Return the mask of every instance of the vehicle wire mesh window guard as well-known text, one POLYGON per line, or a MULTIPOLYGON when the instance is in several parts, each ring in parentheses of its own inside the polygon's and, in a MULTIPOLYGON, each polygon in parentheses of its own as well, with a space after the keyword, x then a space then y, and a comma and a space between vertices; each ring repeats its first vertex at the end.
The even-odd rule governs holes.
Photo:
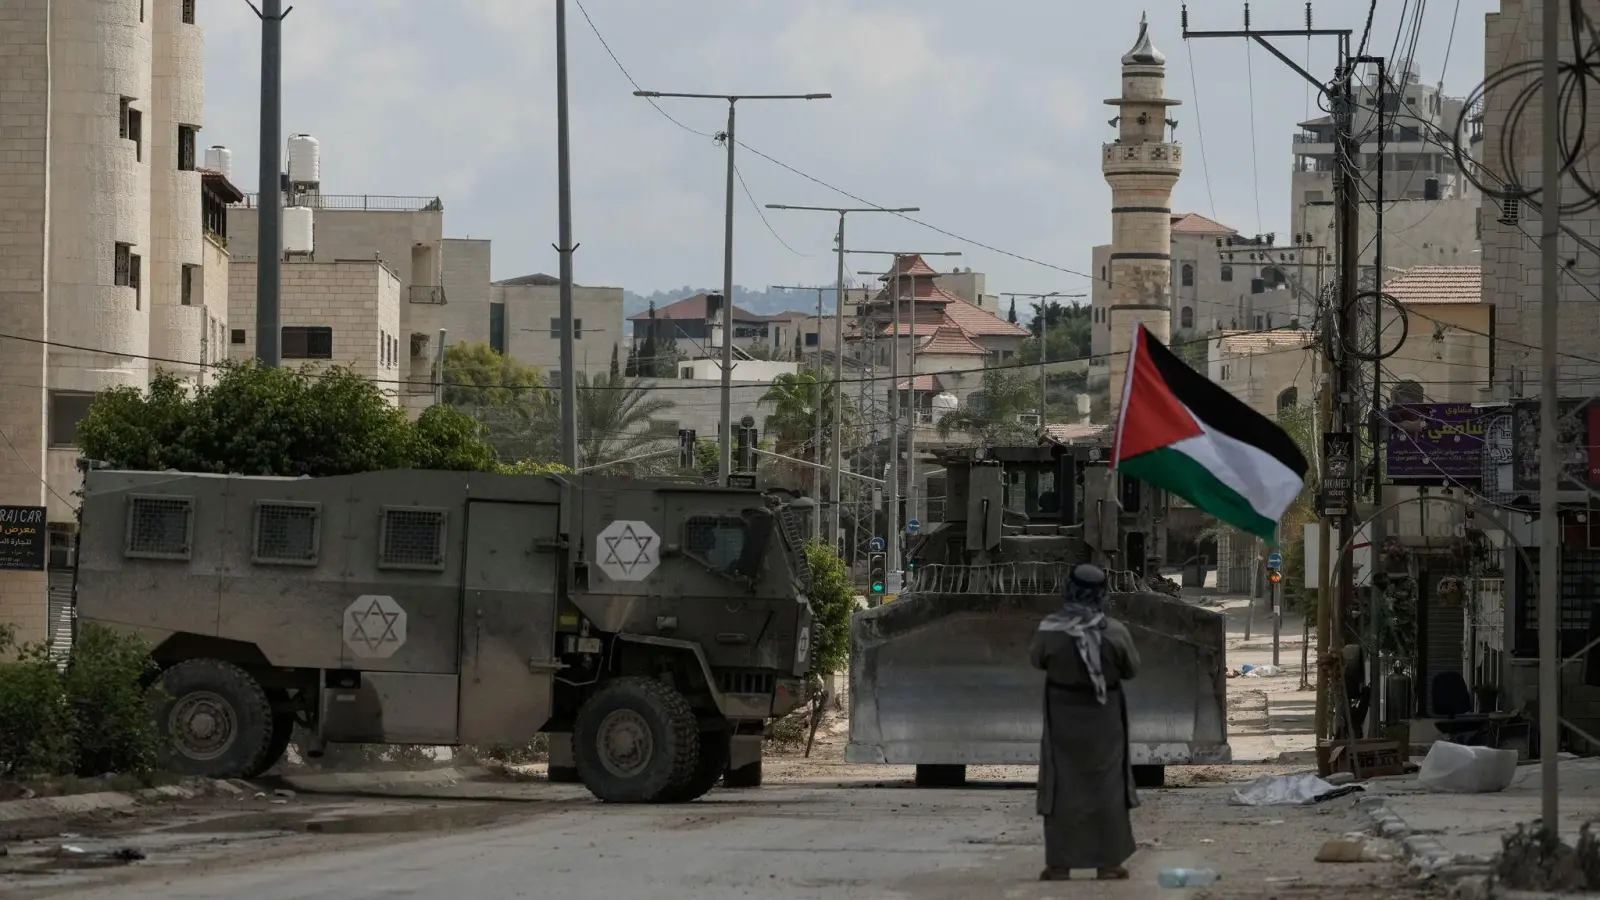
POLYGON ((188 560, 191 553, 193 502, 191 498, 160 496, 134 496, 129 498, 128 518, 126 529, 125 556, 139 558, 188 560))
POLYGON ((446 514, 443 510, 408 508, 389 508, 384 511, 380 543, 379 566, 383 568, 440 570, 444 568, 444 538, 446 514))
POLYGON ((254 561, 258 563, 301 565, 313 565, 317 564, 320 541, 320 506, 314 503, 262 502, 255 506, 255 530, 254 561))
POLYGON ((746 522, 736 517, 693 516, 685 524, 685 549, 688 554, 721 571, 732 571, 736 569, 742 555, 746 536, 746 522))

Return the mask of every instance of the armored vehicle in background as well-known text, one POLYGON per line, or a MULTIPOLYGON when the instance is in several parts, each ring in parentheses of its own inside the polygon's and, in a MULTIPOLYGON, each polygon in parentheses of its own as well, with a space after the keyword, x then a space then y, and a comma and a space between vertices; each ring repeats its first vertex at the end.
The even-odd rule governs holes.
POLYGON ((940 521, 914 540, 908 549, 905 588, 894 601, 854 614, 852 621, 851 704, 847 759, 854 763, 915 764, 918 785, 943 786, 963 782, 967 764, 1037 764, 1041 736, 1044 675, 1029 665, 1028 646, 1042 618, 1060 607, 1062 586, 1074 564, 1090 561, 1107 569, 1111 577, 1110 614, 1127 623, 1142 657, 1142 672, 1127 685, 1130 751, 1135 777, 1144 786, 1161 783, 1166 765, 1224 763, 1232 760, 1226 737, 1225 620, 1221 614, 1150 589, 1162 548, 1161 498, 1144 484, 1111 479, 1103 447, 1045 446, 950 451, 941 455, 944 486, 940 521))
POLYGON ((554 777, 580 781, 602 801, 677 802, 701 796, 726 774, 731 785, 758 783, 763 724, 800 706, 810 662, 809 572, 794 511, 775 496, 747 490, 581 476, 514 476, 432 471, 398 471, 299 479, 89 469, 86 473, 76 591, 77 618, 145 636, 160 669, 154 697, 168 765, 178 773, 218 777, 257 776, 280 760, 295 725, 304 729, 311 756, 331 742, 434 745, 527 743, 542 731, 552 736, 554 777))

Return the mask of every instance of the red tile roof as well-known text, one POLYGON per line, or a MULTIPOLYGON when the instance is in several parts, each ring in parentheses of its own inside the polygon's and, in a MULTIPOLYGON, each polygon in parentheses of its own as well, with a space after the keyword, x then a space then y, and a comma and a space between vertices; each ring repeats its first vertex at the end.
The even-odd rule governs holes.
POLYGON ((1173 233, 1231 235, 1238 234, 1237 230, 1196 213, 1184 213, 1171 216, 1171 229, 1173 233))
POLYGON ((1062 445, 1083 444, 1109 446, 1115 428, 1107 424, 1067 423, 1046 425, 1042 430, 1042 437, 1050 442, 1062 445))
MULTIPOLYGON (((699 293, 656 309, 656 315, 659 319, 680 320, 703 320, 707 318, 708 293, 699 293)), ((771 321, 771 317, 755 314, 734 306, 733 313, 736 321, 749 323, 771 321)), ((650 313, 646 311, 630 316, 628 320, 637 322, 648 321, 650 313)))
POLYGON ((1480 266, 1451 266, 1424 265, 1413 267, 1384 283, 1383 290, 1405 305, 1418 304, 1477 304, 1482 302, 1482 276, 1480 266))
POLYGON ((220 171, 204 168, 195 169, 201 174, 203 186, 208 187, 218 194, 223 201, 230 203, 237 203, 243 201, 245 194, 238 188, 220 171))
POLYGON ((921 255, 898 256, 892 269, 877 279, 886 283, 892 280, 897 272, 900 277, 936 276, 941 274, 927 263, 921 255))
POLYGON ((936 376, 931 374, 915 376, 915 386, 912 385, 911 379, 902 380, 899 384, 899 391, 912 390, 922 392, 935 392, 943 389, 936 376))
POLYGON ((954 302, 945 307, 945 315, 968 334, 976 336, 1026 337, 1031 334, 1026 327, 1011 323, 996 315, 956 298, 954 302))
POLYGON ((987 355, 988 351, 973 341, 964 330, 957 326, 942 326, 921 342, 917 352, 922 354, 943 355, 987 355))

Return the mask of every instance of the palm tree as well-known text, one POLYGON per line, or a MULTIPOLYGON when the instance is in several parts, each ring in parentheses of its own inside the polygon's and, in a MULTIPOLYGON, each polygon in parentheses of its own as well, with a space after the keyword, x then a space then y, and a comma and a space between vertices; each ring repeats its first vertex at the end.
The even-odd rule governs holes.
MULTIPOLYGON (((609 373, 592 377, 581 371, 576 374, 578 466, 587 467, 665 448, 670 438, 651 433, 651 419, 676 407, 672 400, 655 395, 637 378, 609 373)), ((549 458, 560 458, 560 402, 551 402, 526 424, 528 440, 541 442, 549 458)), ((559 397, 559 385, 551 382, 551 394, 559 397)))
POLYGON ((854 420, 854 410, 847 398, 841 396, 836 383, 819 380, 817 376, 809 373, 785 373, 778 376, 758 402, 771 410, 764 420, 764 431, 773 442, 775 451, 783 455, 819 462, 831 452, 831 425, 835 404, 839 404, 843 425, 850 426, 854 420), (815 428, 819 407, 823 426, 821 447, 815 445, 815 428))
POLYGON ((937 430, 941 437, 947 440, 954 434, 964 434, 983 444, 996 444, 1014 441, 1032 442, 1033 430, 1016 422, 1019 414, 1036 411, 1037 405, 1036 383, 1025 377, 1006 370, 991 369, 984 372, 982 396, 970 398, 967 405, 952 411, 938 421, 937 430))

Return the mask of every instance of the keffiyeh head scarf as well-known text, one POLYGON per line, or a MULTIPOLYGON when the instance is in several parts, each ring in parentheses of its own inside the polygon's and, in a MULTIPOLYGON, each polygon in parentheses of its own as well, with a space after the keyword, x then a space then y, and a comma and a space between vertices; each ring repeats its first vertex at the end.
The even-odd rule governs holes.
POLYGON ((1097 701, 1103 705, 1106 701, 1106 687, 1101 658, 1102 639, 1106 624, 1103 609, 1108 593, 1107 579, 1103 570, 1094 565, 1082 564, 1075 567, 1063 588, 1063 605, 1059 611, 1046 617, 1039 627, 1041 631, 1060 631, 1071 637, 1093 685, 1097 701))

